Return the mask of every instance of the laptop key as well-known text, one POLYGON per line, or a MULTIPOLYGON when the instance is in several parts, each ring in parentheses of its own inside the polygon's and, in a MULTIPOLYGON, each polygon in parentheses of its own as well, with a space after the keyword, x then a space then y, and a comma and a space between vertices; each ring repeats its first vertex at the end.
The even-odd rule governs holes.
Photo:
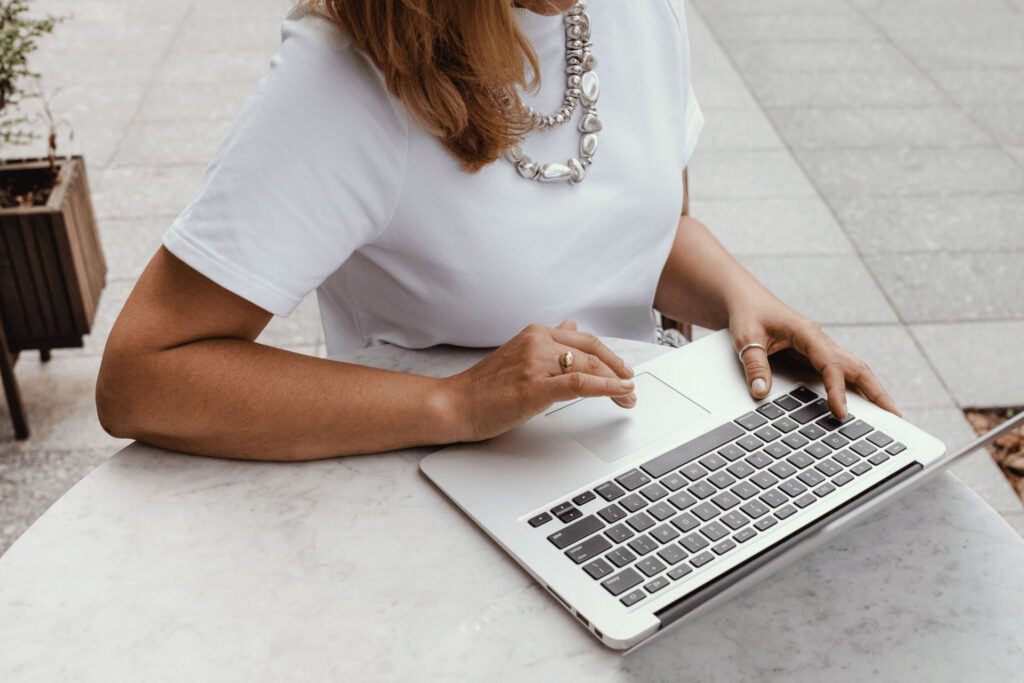
POLYGON ((784 461, 781 461, 774 464, 769 470, 771 473, 780 479, 784 479, 797 472, 796 468, 784 461))
POLYGON ((603 522, 594 515, 590 515, 548 536, 547 539, 559 549, 564 549, 580 541, 594 533, 600 530, 605 526, 603 522))
POLYGON ((737 511, 732 511, 722 516, 719 521, 723 523, 732 530, 736 530, 748 524, 750 520, 743 514, 737 511))
POLYGON ((763 451, 776 459, 780 459, 790 454, 792 451, 780 441, 766 446, 763 451))
POLYGON ((736 483, 737 479, 725 471, 721 471, 715 473, 708 477, 708 481, 709 481, 720 489, 724 489, 736 483))
POLYGON ((627 515, 626 511, 616 504, 612 504, 598 511, 598 515, 607 522, 611 523, 623 518, 627 515))
POLYGON ((640 493, 645 497, 651 501, 656 501, 668 495, 668 490, 656 482, 640 489, 640 493))
POLYGON ((591 491, 585 491, 572 499, 572 502, 577 505, 583 505, 595 499, 595 494, 591 491))
POLYGON ((754 435, 766 443, 771 442, 781 437, 782 433, 770 426, 766 426, 756 431, 754 435))
POLYGON ((798 507, 802 508, 806 507, 817 500, 812 493, 808 493, 803 496, 795 500, 794 502, 798 507))
POLYGON ((653 477, 660 477, 706 454, 723 446, 744 433, 742 428, 732 422, 727 422, 719 427, 677 447, 655 458, 641 466, 643 470, 653 477))
POLYGON ((769 420, 773 420, 785 414, 783 410, 773 403, 767 403, 757 408, 757 412, 769 420))
POLYGON ((906 450, 906 446, 900 442, 896 442, 885 449, 887 453, 891 455, 895 455, 900 453, 905 450, 906 450))
POLYGON ((643 512, 641 512, 627 519, 627 523, 638 532, 641 532, 655 525, 655 521, 650 516, 643 512))
POLYGON ((850 470, 853 474, 860 476, 867 472, 871 469, 871 464, 867 462, 862 461, 853 466, 850 470))
POLYGON ((856 440, 873 431, 873 428, 869 425, 861 420, 856 420, 840 428, 839 432, 845 437, 851 440, 856 440))
POLYGON ((678 580, 689 574, 693 571, 691 567, 684 564, 674 568, 666 574, 673 580, 678 580))
POLYGON ((755 528, 749 527, 743 529, 732 536, 732 539, 738 543, 742 543, 753 538, 756 534, 755 528))
POLYGON ((579 518, 582 516, 582 512, 573 506, 572 508, 568 509, 557 515, 558 519, 564 523, 567 523, 579 518))
POLYGON ((766 418, 756 412, 751 412, 735 420, 735 422, 750 432, 767 423, 766 418))
POLYGON ((884 452, 880 452, 868 458, 868 462, 874 465, 879 465, 890 457, 884 452))
POLYGON ((740 510, 753 519, 757 519, 769 511, 769 508, 762 503, 756 500, 752 500, 740 507, 740 510))
POLYGON ((823 497, 828 494, 836 490, 836 487, 830 483, 825 483, 815 489, 814 490, 814 494, 820 497, 823 497))
POLYGON ((816 459, 821 459, 831 454, 832 450, 828 447, 820 443, 812 443, 802 451, 812 456, 816 459))
POLYGON ((877 447, 867 441, 859 441, 851 446, 851 450, 857 453, 863 457, 867 457, 876 451, 877 447))
POLYGON ((825 400, 819 398, 790 413, 789 417, 793 420, 801 424, 805 424, 815 419, 828 412, 828 406, 825 400))
POLYGON ((698 527, 700 523, 698 519, 689 513, 685 513, 678 516, 671 521, 672 524, 685 533, 690 531, 698 527))
POLYGON ((639 470, 635 469, 627 472, 616 478, 616 481, 626 489, 632 491, 650 482, 650 478, 639 470))
POLYGON ((577 564, 581 564, 598 556, 608 550, 612 548, 612 544, 605 538, 601 535, 596 535, 578 544, 571 547, 564 552, 571 560, 577 564))
POLYGON ((789 395, 805 403, 819 398, 817 394, 811 390, 803 386, 799 386, 789 393, 789 395))
POLYGON ((729 539, 727 539, 712 547, 712 549, 716 554, 721 555, 730 550, 736 547, 736 543, 729 539))
POLYGON ((733 444, 731 444, 717 451, 718 454, 730 461, 734 461, 743 456, 747 452, 733 444))
POLYGON ((630 512, 635 512, 647 506, 648 502, 638 494, 634 493, 627 496, 619 501, 619 505, 620 505, 630 512))
POLYGON ((813 470, 806 470, 798 475, 798 479, 807 486, 815 486, 825 480, 825 478, 820 472, 813 470))
POLYGON ((641 590, 637 589, 629 592, 624 597, 620 598, 620 602, 627 607, 635 604, 646 597, 648 595, 641 590))
POLYGON ((797 497, 807 491, 807 487, 795 479, 789 479, 780 485, 779 489, 783 491, 792 497, 797 497))
POLYGON ((848 414, 847 417, 841 420, 831 413, 816 421, 816 424, 827 431, 834 431, 844 424, 852 420, 852 416, 848 414))
POLYGON ((635 567, 649 577, 659 574, 667 568, 663 563, 653 557, 647 557, 636 563, 635 567))
POLYGON ((643 579, 639 573, 631 568, 627 568, 602 582, 602 586, 610 593, 614 596, 618 596, 628 590, 641 583, 643 579))
POLYGON ((708 470, 714 472, 727 464, 727 461, 721 456, 715 453, 712 453, 699 460, 699 463, 708 470))
POLYGON ((795 514, 797 510, 793 505, 787 505, 778 509, 774 514, 775 517, 781 520, 785 519, 793 514, 795 514))
POLYGON ((676 514, 676 510, 671 506, 664 502, 659 502, 647 509, 646 512, 659 521, 663 521, 671 517, 676 514))
POLYGON ((754 436, 749 435, 735 441, 740 447, 749 452, 758 449, 762 444, 762 442, 754 436))
POLYGON ((793 449, 799 449, 809 443, 808 439, 799 434, 790 434, 783 439, 783 443, 793 449))
POLYGON ((683 487, 688 482, 678 473, 674 472, 660 479, 661 484, 671 491, 675 491, 683 487))
POLYGON ((663 524, 651 530, 650 535, 652 536, 662 543, 668 543, 676 538, 678 538, 680 534, 674 527, 667 524, 663 524))
POLYGON ((842 486, 854 479, 853 475, 847 472, 843 472, 830 480, 835 486, 842 486))
POLYGON ((682 547, 675 543, 670 543, 657 552, 658 556, 669 565, 673 565, 683 560, 689 554, 682 547))
POLYGON ((572 503, 568 502, 563 502, 550 510, 551 514, 557 516, 569 510, 573 509, 572 503))
POLYGON ((658 543, 646 535, 642 535, 628 542, 628 547, 638 554, 637 555, 642 556, 652 552, 658 548, 658 543))
POLYGON ((697 533, 693 533, 683 539, 680 543, 682 546, 692 553, 698 552, 709 545, 708 541, 702 536, 697 533))
POLYGON ((767 489, 775 485, 779 480, 767 472, 760 472, 749 479, 751 481, 762 489, 767 489))
POLYGON ((701 528, 700 532, 706 536, 712 541, 716 541, 728 535, 729 531, 728 529, 718 522, 712 522, 701 528))
POLYGON ((763 531, 777 524, 777 520, 772 516, 767 516, 762 519, 757 521, 754 525, 758 530, 763 531))
POLYGON ((772 426, 781 433, 788 434, 798 428, 800 425, 788 417, 782 417, 772 423, 772 426))
POLYGON ((595 491, 607 501, 612 501, 626 494, 623 489, 612 482, 608 481, 596 487, 595 491))
POLYGON ((636 555, 632 554, 627 548, 622 547, 616 548, 606 554, 604 558, 617 567, 622 567, 632 562, 636 559, 636 555))
POLYGON ((775 404, 787 411, 791 411, 801 406, 801 403, 790 396, 786 395, 774 401, 775 404))
POLYGON ((773 489, 766 492, 759 497, 759 500, 773 508, 778 507, 788 501, 788 497, 777 489, 773 489))
POLYGON ((760 492, 759 488, 750 482, 744 481, 733 487, 730 491, 743 500, 747 500, 760 492))
POLYGON ((711 499, 717 506, 723 510, 728 510, 740 503, 740 499, 736 496, 729 492, 723 492, 711 499))
POLYGON ((696 498, 685 492, 680 492, 671 496, 667 499, 672 505, 681 510, 685 509, 697 502, 696 498))
POLYGON ((754 467, 747 463, 742 461, 731 464, 727 469, 728 472, 739 479, 744 478, 756 471, 754 467))
POLYGON ((707 521, 715 517, 719 514, 719 510, 710 503, 705 502, 692 509, 692 513, 702 521, 707 521))
POLYGON ((820 441, 835 450, 838 450, 848 445, 849 441, 839 434, 835 433, 826 436, 820 441))
POLYGON ((715 556, 709 551, 705 551, 696 556, 689 561, 695 567, 700 567, 704 565, 713 560, 715 556))
POLYGON ((680 470, 683 475, 687 477, 690 481, 696 481, 708 474, 708 471, 698 463, 693 463, 680 470))
POLYGON ((605 560, 599 558, 588 564, 583 567, 584 571, 592 578, 596 580, 608 575, 613 571, 613 567, 605 560))
POLYGON ((848 467, 858 462, 858 458, 855 454, 845 448, 844 450, 837 452, 832 458, 832 460, 844 466, 848 467))
POLYGON ((815 440, 820 438, 826 434, 824 430, 815 424, 809 424, 802 428, 799 433, 803 436, 811 440, 815 440))
POLYGON ((774 460, 769 456, 761 451, 750 455, 743 460, 748 464, 759 469, 774 463, 774 460))
POLYGON ((798 451, 789 456, 786 461, 793 466, 799 469, 802 469, 814 463, 814 459, 809 456, 805 451, 798 451))
POLYGON ((687 489, 688 493, 693 495, 700 499, 704 499, 716 493, 717 489, 712 485, 705 481, 701 481, 687 489))
POLYGON ((669 585, 669 580, 662 576, 644 585, 644 590, 652 594, 660 590, 669 585))
POLYGON ((814 468, 826 476, 831 476, 836 474, 842 470, 842 467, 832 459, 829 459, 820 461, 814 468))
POLYGON ((606 529, 604 533, 608 538, 617 543, 621 543, 633 537, 635 533, 623 524, 617 524, 606 529))
POLYGON ((528 520, 529 525, 535 528, 545 523, 549 522, 552 518, 550 514, 546 512, 544 512, 528 520))

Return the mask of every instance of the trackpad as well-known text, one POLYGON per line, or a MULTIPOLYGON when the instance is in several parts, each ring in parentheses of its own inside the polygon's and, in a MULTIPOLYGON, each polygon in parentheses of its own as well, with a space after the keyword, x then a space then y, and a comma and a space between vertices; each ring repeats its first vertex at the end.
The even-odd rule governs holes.
POLYGON ((642 373, 634 377, 637 405, 632 409, 621 408, 606 397, 598 397, 582 399, 546 414, 547 418, 585 447, 607 462, 611 462, 648 445, 708 415, 707 410, 650 373, 642 373))

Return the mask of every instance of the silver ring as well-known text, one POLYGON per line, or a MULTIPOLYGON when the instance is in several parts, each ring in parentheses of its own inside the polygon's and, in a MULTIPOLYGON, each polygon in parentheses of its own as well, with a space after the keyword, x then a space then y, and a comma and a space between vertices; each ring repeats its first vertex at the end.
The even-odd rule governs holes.
POLYGON ((759 348, 765 351, 767 355, 767 350, 765 346, 761 344, 757 343, 749 343, 744 346, 738 351, 737 355, 741 362, 743 361, 743 355, 748 349, 753 348, 759 348))

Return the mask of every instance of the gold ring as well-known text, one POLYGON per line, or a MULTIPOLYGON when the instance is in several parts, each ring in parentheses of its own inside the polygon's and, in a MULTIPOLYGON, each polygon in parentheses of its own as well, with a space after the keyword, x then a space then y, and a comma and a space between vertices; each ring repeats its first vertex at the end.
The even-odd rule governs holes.
POLYGON ((565 351, 559 356, 558 361, 559 365, 563 372, 563 373, 571 371, 574 363, 574 354, 570 351, 565 351))

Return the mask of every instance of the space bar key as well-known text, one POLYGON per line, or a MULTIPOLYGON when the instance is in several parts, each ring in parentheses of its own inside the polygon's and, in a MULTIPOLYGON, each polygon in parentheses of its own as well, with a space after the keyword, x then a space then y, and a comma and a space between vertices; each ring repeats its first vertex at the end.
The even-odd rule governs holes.
POLYGON ((657 478, 729 442, 745 433, 742 428, 731 421, 673 449, 655 458, 640 467, 649 475, 657 478))

